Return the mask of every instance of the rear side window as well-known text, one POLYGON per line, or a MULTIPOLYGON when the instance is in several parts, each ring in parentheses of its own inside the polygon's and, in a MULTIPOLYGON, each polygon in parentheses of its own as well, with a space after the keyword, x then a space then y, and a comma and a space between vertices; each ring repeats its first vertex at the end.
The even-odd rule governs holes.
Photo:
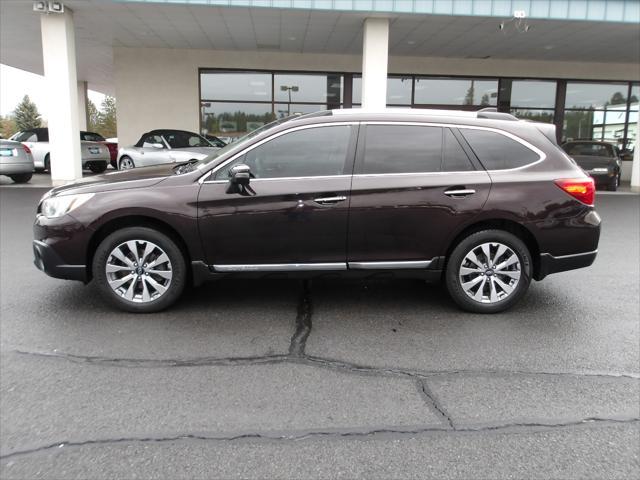
POLYGON ((442 127, 395 125, 368 125, 366 128, 364 154, 364 160, 359 173, 366 174, 414 173, 440 171, 442 160, 442 127))
POLYGON ((538 154, 522 144, 504 135, 491 131, 461 128, 460 131, 463 135, 478 158, 487 170, 491 170, 510 169, 520 167, 538 161, 540 158, 538 154))

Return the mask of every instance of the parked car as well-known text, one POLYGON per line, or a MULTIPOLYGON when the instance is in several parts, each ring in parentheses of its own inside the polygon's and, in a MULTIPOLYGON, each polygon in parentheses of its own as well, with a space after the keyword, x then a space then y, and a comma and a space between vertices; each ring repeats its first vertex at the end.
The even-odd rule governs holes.
POLYGON ((117 169, 117 165, 118 147, 117 141, 111 141, 110 139, 106 139, 101 135, 94 132, 80 131, 81 140, 86 141, 98 142, 104 145, 108 148, 110 156, 110 163, 113 167, 117 169))
POLYGON ((23 145, 19 142, 0 139, 0 175, 4 175, 8 176, 16 183, 26 183, 32 178, 32 174, 34 170, 34 163, 32 155, 28 147, 23 145))
POLYGON ((619 188, 621 173, 621 157, 619 149, 615 146, 605 142, 595 141, 584 141, 580 140, 567 142, 562 145, 563 150, 576 161, 579 166, 594 179, 597 187, 603 187, 611 191, 615 191, 619 188))
POLYGON ((222 147, 226 146, 227 142, 226 142, 220 138, 210 134, 205 134, 204 137, 214 146, 220 148, 224 148, 222 147))
MULTIPOLYGON (((48 128, 35 128, 18 132, 9 139, 20 142, 31 150, 36 171, 50 171, 50 156, 49 135, 48 128)), ((90 170, 95 173, 101 173, 105 171, 110 160, 108 148, 98 142, 81 140, 81 148, 82 168, 90 170)))
POLYGON ((260 128, 202 161, 160 165, 86 179, 48 191, 39 204, 34 229, 35 265, 53 277, 95 282, 103 296, 122 309, 134 312, 153 312, 167 307, 178 299, 191 276, 193 284, 232 276, 397 275, 444 281, 453 300, 466 311, 488 313, 506 310, 523 297, 532 279, 541 280, 548 274, 592 265, 597 253, 601 221, 594 208, 594 182, 555 143, 554 126, 517 120, 512 115, 488 112, 389 110, 379 112, 339 110, 280 120, 260 128))
POLYGON ((126 147, 119 150, 118 169, 123 170, 139 167, 168 163, 177 163, 190 160, 202 160, 220 148, 199 134, 187 131, 167 129, 163 130, 155 130, 145 133, 133 147, 126 147))

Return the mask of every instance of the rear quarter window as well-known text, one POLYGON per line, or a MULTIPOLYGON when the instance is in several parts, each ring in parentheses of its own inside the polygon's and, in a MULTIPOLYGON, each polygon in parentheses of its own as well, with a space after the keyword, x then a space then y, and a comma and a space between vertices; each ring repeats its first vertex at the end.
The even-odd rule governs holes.
POLYGON ((518 168, 538 161, 540 157, 537 153, 519 142, 505 135, 495 132, 484 130, 465 128, 460 128, 460 131, 486 170, 496 170, 518 168))

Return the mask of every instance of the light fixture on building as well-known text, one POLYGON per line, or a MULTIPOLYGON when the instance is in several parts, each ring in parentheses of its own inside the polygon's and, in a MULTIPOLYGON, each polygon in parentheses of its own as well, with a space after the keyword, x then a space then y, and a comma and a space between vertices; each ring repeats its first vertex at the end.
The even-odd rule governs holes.
POLYGON ((33 11, 49 14, 50 13, 64 13, 65 7, 62 2, 52 1, 35 1, 33 4, 33 11))
POLYGON ((502 21, 498 26, 499 30, 506 34, 511 30, 515 33, 525 33, 529 31, 531 27, 525 20, 526 16, 525 11, 520 10, 514 12, 514 16, 510 19, 506 21, 502 21))

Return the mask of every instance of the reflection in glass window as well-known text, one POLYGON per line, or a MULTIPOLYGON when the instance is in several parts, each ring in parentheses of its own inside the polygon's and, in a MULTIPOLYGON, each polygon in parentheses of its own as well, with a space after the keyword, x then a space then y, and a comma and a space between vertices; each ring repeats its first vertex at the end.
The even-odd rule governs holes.
POLYGON ((364 162, 361 173, 368 174, 433 172, 440 171, 442 160, 442 128, 438 127, 407 126, 401 125, 368 125, 366 128, 364 162))
POLYGON ((495 106, 497 102, 497 98, 498 84, 497 80, 451 79, 422 78, 416 78, 415 91, 415 104, 443 105, 465 105, 488 106, 495 106))
POLYGON ((627 100, 627 94, 628 84, 594 83, 568 82, 567 85, 565 108, 585 109, 589 108, 598 109, 602 109, 606 107, 625 104, 627 100))
POLYGON ((623 149, 624 135, 626 116, 626 105, 611 107, 611 110, 581 110, 565 111, 564 126, 563 136, 564 140, 596 140, 609 142, 623 149))
POLYGON ((461 128, 460 131, 463 135, 478 158, 487 170, 509 169, 523 166, 539 160, 539 155, 527 147, 513 139, 501 134, 489 131, 465 128, 461 128))
POLYGON ((556 82, 540 81, 525 81, 513 80, 511 86, 511 107, 554 108, 555 104, 556 88, 556 82))
POLYGON ((313 102, 322 103, 338 106, 342 102, 343 82, 342 75, 328 74, 317 75, 309 74, 275 74, 274 79, 275 85, 274 96, 276 102, 313 102))
POLYGON ((327 109, 326 105, 322 104, 299 104, 291 103, 293 104, 283 103, 275 103, 274 108, 275 118, 284 118, 291 115, 299 115, 317 112, 318 111, 322 111, 327 109))
POLYGON ((344 174, 351 128, 350 126, 328 126, 330 127, 311 128, 287 133, 249 151, 241 161, 249 166, 255 178, 271 178, 325 176, 340 175, 344 174))
POLYGON ((212 100, 230 100, 253 101, 271 101, 272 89, 270 73, 245 72, 207 72, 201 74, 201 99, 212 100))
POLYGON ((520 119, 538 122, 549 123, 553 123, 554 119, 554 110, 534 109, 527 109, 517 108, 515 109, 511 109, 511 114, 515 116, 520 119))
MULTIPOLYGON (((411 105, 412 77, 389 77, 387 80, 387 105, 411 105)), ((354 77, 353 79, 352 100, 354 104, 360 104, 362 97, 362 77, 354 77)))
POLYGON ((222 138, 223 141, 232 140, 256 129, 276 119, 272 111, 271 103, 260 104, 240 103, 208 102, 201 102, 202 120, 202 130, 204 134, 210 134, 222 138))

